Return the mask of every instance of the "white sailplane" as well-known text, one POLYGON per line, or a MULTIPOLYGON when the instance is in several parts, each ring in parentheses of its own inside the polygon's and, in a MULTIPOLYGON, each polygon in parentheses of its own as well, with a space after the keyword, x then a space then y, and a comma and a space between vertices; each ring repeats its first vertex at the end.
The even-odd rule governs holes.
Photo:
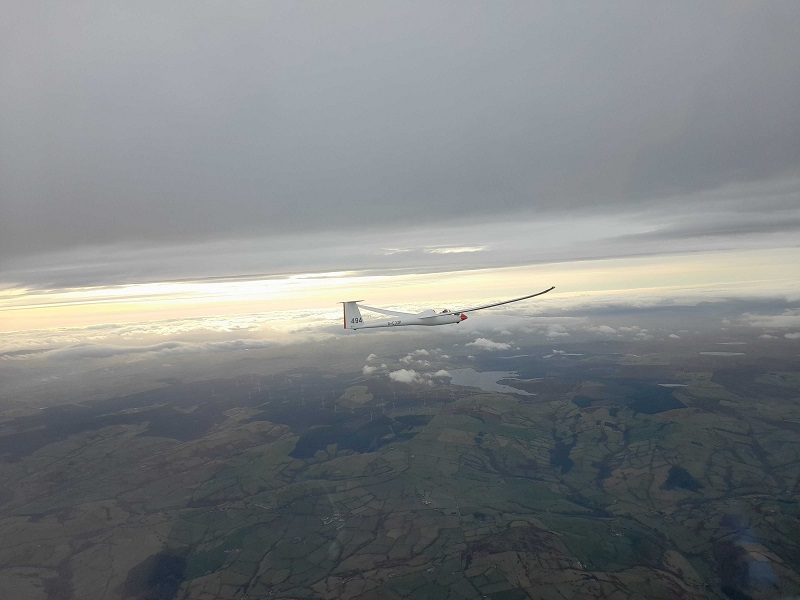
POLYGON ((354 330, 366 328, 392 327, 414 325, 430 326, 459 323, 467 318, 466 313, 517 302, 545 294, 553 290, 555 286, 540 292, 509 300, 461 310, 451 311, 446 309, 438 313, 431 309, 416 314, 371 307, 361 304, 361 300, 342 302, 344 315, 344 328, 354 330), (364 322, 360 310, 362 309, 391 317, 390 319, 371 322, 364 322))

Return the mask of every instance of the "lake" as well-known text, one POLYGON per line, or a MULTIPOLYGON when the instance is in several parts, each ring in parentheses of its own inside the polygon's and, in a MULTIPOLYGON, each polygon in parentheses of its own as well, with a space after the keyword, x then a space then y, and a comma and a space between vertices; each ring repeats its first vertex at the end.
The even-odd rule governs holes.
POLYGON ((497 382, 503 379, 518 379, 517 374, 513 372, 503 371, 491 371, 479 372, 469 368, 449 370, 452 383, 460 386, 475 387, 487 391, 505 393, 511 393, 525 395, 536 395, 497 382))

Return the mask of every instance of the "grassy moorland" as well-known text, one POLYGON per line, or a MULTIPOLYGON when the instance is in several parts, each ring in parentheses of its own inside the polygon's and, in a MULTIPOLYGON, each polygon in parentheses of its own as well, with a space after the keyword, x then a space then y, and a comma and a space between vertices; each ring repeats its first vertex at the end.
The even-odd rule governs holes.
POLYGON ((800 377, 790 361, 770 363, 748 355, 701 355, 696 347, 671 353, 585 350, 571 355, 528 354, 502 363, 509 374, 503 381, 521 394, 498 393, 440 383, 393 384, 387 377, 311 372, 289 376, 241 376, 233 379, 171 384, 131 396, 5 416, 1 429, 0 586, 14 596, 34 599, 107 598, 643 598, 774 597, 800 594, 800 489, 800 377))

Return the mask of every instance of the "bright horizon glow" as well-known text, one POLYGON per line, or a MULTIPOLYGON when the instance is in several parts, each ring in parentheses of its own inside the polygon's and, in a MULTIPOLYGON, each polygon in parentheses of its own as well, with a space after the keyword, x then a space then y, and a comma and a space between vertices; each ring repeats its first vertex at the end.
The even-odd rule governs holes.
POLYGON ((413 308, 465 308, 482 302, 536 292, 555 284, 556 290, 547 296, 547 304, 557 297, 565 306, 599 296, 626 298, 641 295, 689 299, 778 296, 793 299, 800 298, 800 255, 797 248, 668 255, 541 264, 516 267, 384 276, 359 276, 357 272, 300 273, 284 278, 226 281, 169 281, 127 285, 56 290, 10 290, 0 293, 0 331, 9 332, 90 326, 111 323, 131 323, 182 318, 254 314, 293 310, 308 310, 330 315, 340 301, 358 298, 374 305, 413 308))

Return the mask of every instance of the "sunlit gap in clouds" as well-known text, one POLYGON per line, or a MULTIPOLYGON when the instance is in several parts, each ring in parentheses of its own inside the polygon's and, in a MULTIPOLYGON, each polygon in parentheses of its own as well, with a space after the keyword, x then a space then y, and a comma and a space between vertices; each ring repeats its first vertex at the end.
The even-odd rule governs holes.
POLYGON ((363 300, 370 304, 411 310, 431 308, 456 310, 487 301, 531 293, 555 285, 555 292, 534 302, 534 307, 575 307, 594 301, 616 301, 633 305, 643 302, 689 302, 719 298, 776 296, 791 299, 799 298, 800 268, 796 249, 773 249, 552 263, 509 268, 491 268, 418 274, 386 275, 361 274, 357 271, 336 271, 324 273, 300 273, 282 278, 226 281, 179 281, 59 290, 13 290, 0 294, 0 330, 7 332, 85 327, 111 323, 138 323, 210 318, 221 319, 257 315, 264 329, 284 334, 337 325, 340 318, 338 303, 343 300, 363 300))
POLYGON ((272 279, 224 281, 181 281, 93 287, 62 290, 31 290, 22 293, 17 289, 0 296, 0 310, 5 314, 2 327, 4 331, 69 326, 84 326, 115 321, 131 322, 140 317, 169 319, 177 317, 252 313, 298 307, 297 300, 311 297, 327 288, 346 285, 354 276, 346 272, 308 273, 272 279))

